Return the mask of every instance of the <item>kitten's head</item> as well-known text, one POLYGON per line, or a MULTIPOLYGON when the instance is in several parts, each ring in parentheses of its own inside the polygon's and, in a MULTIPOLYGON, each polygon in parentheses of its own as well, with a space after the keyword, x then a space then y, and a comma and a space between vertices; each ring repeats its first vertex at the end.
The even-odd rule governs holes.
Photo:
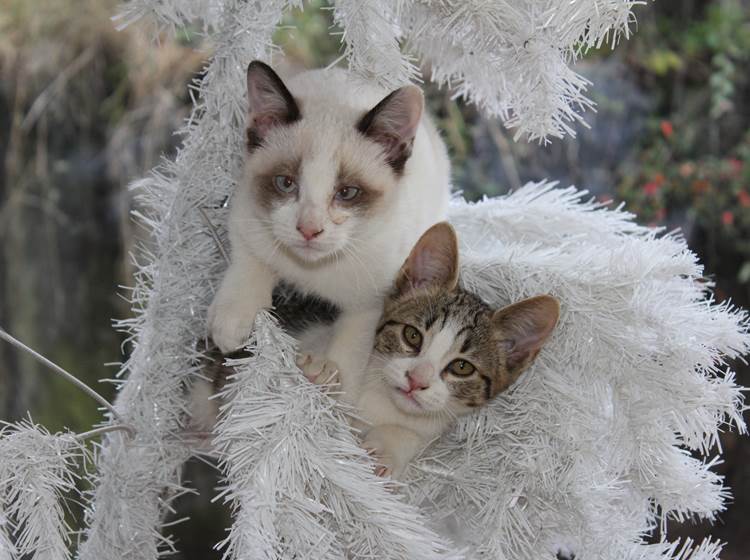
POLYGON ((394 91, 368 110, 355 111, 351 105, 352 92, 341 92, 341 99, 321 99, 313 90, 295 98, 278 75, 268 65, 255 61, 248 66, 247 79, 249 114, 247 131, 248 177, 255 205, 262 210, 263 219, 251 225, 270 235, 269 241, 286 253, 308 262, 320 261, 367 239, 372 216, 389 212, 392 192, 399 182, 410 154, 423 109, 423 95, 416 86, 407 86, 394 91))
POLYGON ((552 332, 559 315, 559 302, 551 296, 536 296, 495 311, 476 296, 458 287, 458 252, 455 232, 451 226, 443 222, 433 226, 418 241, 400 271, 377 330, 373 363, 382 373, 391 398, 402 411, 417 415, 444 413, 458 415, 484 404, 515 382, 523 371, 531 364, 552 332))

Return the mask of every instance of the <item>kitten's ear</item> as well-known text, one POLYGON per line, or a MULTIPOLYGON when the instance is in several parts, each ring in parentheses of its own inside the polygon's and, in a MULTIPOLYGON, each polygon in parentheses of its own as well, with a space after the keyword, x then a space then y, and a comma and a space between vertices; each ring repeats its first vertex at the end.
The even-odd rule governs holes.
POLYGON ((399 296, 413 290, 431 286, 439 287, 449 291, 456 287, 458 278, 458 248, 456 235, 452 226, 446 222, 440 222, 428 229, 419 239, 401 268, 395 282, 395 295, 399 296))
POLYGON ((518 377, 534 360, 554 329, 559 318, 560 308, 558 300, 551 296, 543 295, 526 299, 498 310, 492 315, 492 322, 496 337, 506 353, 506 368, 510 376, 507 385, 512 384, 518 377))
POLYGON ((424 104, 423 94, 417 86, 409 85, 396 90, 382 100, 359 121, 357 128, 361 133, 383 146, 384 152, 389 165, 398 173, 402 172, 407 160, 410 156, 415 135, 420 122, 424 104))
POLYGON ((277 126, 294 122, 300 118, 300 110, 295 100, 280 78, 271 67, 261 61, 255 60, 249 64, 247 71, 247 87, 249 107, 248 112, 247 141, 248 152, 259 146, 268 132, 273 128, 277 126))

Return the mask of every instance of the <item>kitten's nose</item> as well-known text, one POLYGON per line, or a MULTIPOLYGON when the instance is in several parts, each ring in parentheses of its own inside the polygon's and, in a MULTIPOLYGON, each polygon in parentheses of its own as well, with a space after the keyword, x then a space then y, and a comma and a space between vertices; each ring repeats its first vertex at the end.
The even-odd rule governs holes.
POLYGON ((429 382, 424 374, 427 373, 420 370, 427 368, 421 368, 418 366, 412 370, 407 372, 406 376, 409 384, 409 392, 417 390, 422 390, 427 388, 430 386, 429 382))
POLYGON ((323 229, 313 225, 298 223, 296 228, 304 238, 307 242, 318 236, 324 231, 323 229))

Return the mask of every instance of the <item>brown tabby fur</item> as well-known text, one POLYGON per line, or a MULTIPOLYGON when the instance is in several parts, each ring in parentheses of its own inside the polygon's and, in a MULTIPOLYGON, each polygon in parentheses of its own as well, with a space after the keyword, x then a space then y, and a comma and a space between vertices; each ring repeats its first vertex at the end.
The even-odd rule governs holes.
POLYGON ((375 353, 385 360, 393 357, 411 355, 415 353, 406 343, 402 335, 404 326, 409 325, 418 328, 425 340, 430 332, 442 329, 449 322, 460 325, 454 345, 460 353, 460 357, 471 363, 476 371, 465 378, 444 370, 440 375, 450 388, 453 398, 471 408, 483 405, 514 383, 524 368, 516 368, 510 371, 506 365, 506 353, 503 349, 502 338, 493 325, 494 310, 475 295, 457 287, 451 290, 435 287, 422 290, 412 291, 388 300, 376 336, 375 353))

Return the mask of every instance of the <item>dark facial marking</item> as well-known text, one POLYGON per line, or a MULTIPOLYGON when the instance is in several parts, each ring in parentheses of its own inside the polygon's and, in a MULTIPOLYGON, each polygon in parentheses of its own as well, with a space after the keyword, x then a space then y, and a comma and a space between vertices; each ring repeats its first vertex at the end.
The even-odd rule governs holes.
POLYGON ((437 319, 437 317, 431 310, 427 315, 424 322, 424 327, 426 331, 429 331, 435 323, 437 319))
POLYGON ((461 401, 475 400, 473 399, 477 394, 477 388, 476 383, 472 380, 465 380, 467 381, 449 382, 449 386, 453 397, 461 401))
POLYGON ((394 329, 393 326, 389 326, 378 334, 375 345, 375 350, 380 353, 386 355, 403 354, 412 353, 410 351, 405 350, 402 336, 401 335, 401 328, 394 329))
POLYGON ((481 378, 484 383, 484 395, 487 402, 493 397, 492 390, 492 380, 489 376, 479 373, 479 377, 481 378))
POLYGON ((274 183, 274 178, 279 175, 294 178, 298 176, 300 165, 300 160, 293 160, 280 163, 271 167, 255 176, 254 180, 255 190, 255 195, 259 205, 266 210, 270 210, 275 205, 297 196, 299 192, 291 193, 281 193, 274 183))
MULTIPOLYGON (((402 140, 393 135, 386 138, 389 144, 390 150, 396 152, 396 156, 388 160, 389 165, 398 176, 402 174, 406 163, 411 155, 414 139, 402 140)), ((383 110, 399 92, 398 90, 392 92, 382 100, 359 121, 356 127, 359 132, 366 136, 369 136, 376 119, 383 110)))
POLYGON ((450 304, 445 304, 447 305, 444 305, 441 311, 442 319, 440 329, 441 327, 441 330, 445 328, 446 324, 451 313, 451 308, 450 304))
POLYGON ((380 334, 387 326, 393 325, 397 325, 399 324, 397 321, 393 320, 386 320, 379 325, 376 331, 376 334, 380 334))
POLYGON ((253 76, 262 76, 263 86, 270 90, 281 99, 284 107, 283 111, 268 112, 258 111, 253 107, 249 107, 251 114, 256 113, 246 130, 246 147, 249 155, 263 144, 263 132, 274 126, 291 124, 301 119, 301 114, 298 104, 281 79, 271 67, 260 61, 255 60, 250 63, 247 70, 248 90, 253 76))
POLYGON ((249 127, 246 130, 246 150, 248 154, 252 153, 258 148, 262 146, 262 141, 261 137, 257 132, 255 128, 249 127))
POLYGON ((334 202, 337 206, 350 209, 361 214, 366 214, 374 208, 382 197, 382 191, 372 186, 367 179, 360 176, 355 172, 346 168, 342 165, 338 173, 335 192, 345 187, 350 186, 360 188, 359 194, 351 200, 335 200, 334 202))

